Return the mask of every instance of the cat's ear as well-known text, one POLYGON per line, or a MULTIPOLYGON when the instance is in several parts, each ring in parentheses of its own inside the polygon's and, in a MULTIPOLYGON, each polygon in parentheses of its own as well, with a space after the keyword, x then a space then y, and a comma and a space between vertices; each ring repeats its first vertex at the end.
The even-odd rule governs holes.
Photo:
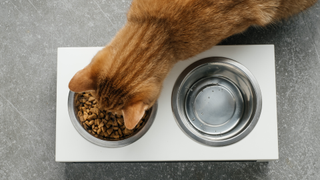
POLYGON ((143 116, 148 107, 149 106, 145 104, 141 101, 138 101, 138 102, 131 104, 127 106, 122 110, 123 114, 124 121, 126 128, 131 129, 133 129, 137 124, 143 116))
POLYGON ((90 66, 89 68, 88 66, 83 69, 77 72, 74 76, 69 83, 69 89, 74 92, 82 92, 92 90, 96 89, 95 88, 95 82, 90 70, 90 66))

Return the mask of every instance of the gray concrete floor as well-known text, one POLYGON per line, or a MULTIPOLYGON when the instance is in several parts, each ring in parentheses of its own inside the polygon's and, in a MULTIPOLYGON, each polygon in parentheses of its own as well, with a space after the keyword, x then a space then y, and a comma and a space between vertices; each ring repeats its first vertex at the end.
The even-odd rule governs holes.
POLYGON ((125 22, 125 14, 130 5, 131 0, 59 0, 55 1, 41 0, 0 0, 0 145, 0 179, 149 179, 320 179, 320 62, 320 2, 308 10, 286 21, 263 28, 251 28, 245 33, 228 38, 221 44, 275 44, 276 58, 276 70, 279 144, 280 160, 267 163, 241 162, 197 162, 137 163, 55 163, 55 140, 57 52, 57 47, 75 46, 73 47, 103 46, 108 43, 125 22))

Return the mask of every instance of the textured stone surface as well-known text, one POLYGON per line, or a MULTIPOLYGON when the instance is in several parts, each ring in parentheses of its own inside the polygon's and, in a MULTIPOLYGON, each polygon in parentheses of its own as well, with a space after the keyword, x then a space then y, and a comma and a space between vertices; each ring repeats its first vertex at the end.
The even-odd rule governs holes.
POLYGON ((57 47, 74 46, 103 46, 108 43, 125 22, 125 14, 130 5, 131 0, 59 0, 55 1, 31 0, 1 0, 0 5, 0 142, 0 179, 137 179, 320 179, 320 39, 320 2, 309 10, 281 23, 274 24, 265 28, 251 28, 244 33, 229 38, 221 44, 275 44, 276 58, 277 95, 279 142, 280 160, 268 163, 238 162, 180 162, 158 163, 55 163, 55 124, 57 47))

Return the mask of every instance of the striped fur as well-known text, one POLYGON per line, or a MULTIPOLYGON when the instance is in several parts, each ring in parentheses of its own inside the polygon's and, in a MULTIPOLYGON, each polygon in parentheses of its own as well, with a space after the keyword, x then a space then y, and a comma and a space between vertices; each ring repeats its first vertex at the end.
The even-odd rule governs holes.
POLYGON ((155 102, 159 96, 163 81, 172 67, 177 61, 189 58, 212 47, 224 39, 234 34, 242 32, 252 25, 264 26, 295 14, 309 7, 314 4, 317 0, 133 0, 131 7, 127 15, 127 22, 110 43, 94 57, 89 65, 82 70, 78 72, 70 82, 69 88, 74 91, 81 91, 94 90, 97 98, 101 106, 109 110, 128 112, 142 111, 135 115, 125 114, 125 121, 136 121, 144 112, 145 107, 151 107, 155 102))

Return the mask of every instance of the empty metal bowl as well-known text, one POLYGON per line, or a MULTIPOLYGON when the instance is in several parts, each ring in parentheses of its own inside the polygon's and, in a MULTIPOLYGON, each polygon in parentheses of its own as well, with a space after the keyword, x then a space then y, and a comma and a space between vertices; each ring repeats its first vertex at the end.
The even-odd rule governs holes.
POLYGON ((125 139, 121 140, 112 140, 114 141, 104 140, 100 139, 93 136, 84 129, 81 125, 77 117, 77 112, 74 101, 75 96, 74 92, 70 91, 69 93, 68 102, 68 108, 69 116, 73 125, 77 131, 83 138, 92 143, 103 147, 113 148, 117 148, 125 146, 133 143, 139 139, 148 131, 152 124, 156 116, 157 108, 157 102, 155 103, 151 109, 150 115, 149 115, 146 123, 138 132, 131 136, 125 139))
POLYGON ((262 101, 261 92, 257 81, 247 68, 235 61, 224 57, 210 57, 198 61, 192 64, 182 72, 176 81, 173 89, 171 102, 174 115, 179 126, 188 136, 198 142, 211 146, 223 146, 235 143, 239 141, 249 134, 256 124, 260 116, 262 105, 262 101))

